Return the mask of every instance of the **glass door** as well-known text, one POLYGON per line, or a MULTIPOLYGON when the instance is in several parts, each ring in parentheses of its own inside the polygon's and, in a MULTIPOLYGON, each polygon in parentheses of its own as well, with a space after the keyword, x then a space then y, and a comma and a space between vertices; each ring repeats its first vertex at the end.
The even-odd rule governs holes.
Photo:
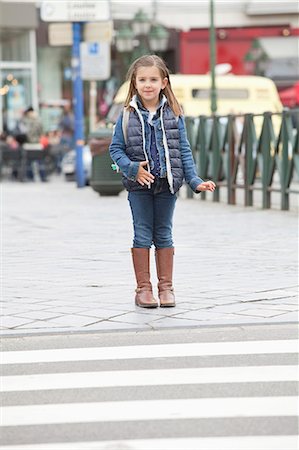
POLYGON ((14 131, 18 122, 22 116, 24 110, 30 106, 32 102, 32 73, 31 69, 15 69, 11 70, 7 69, 2 69, 0 72, 1 93, 2 105, 2 113, 3 127, 5 131, 12 132, 14 131))

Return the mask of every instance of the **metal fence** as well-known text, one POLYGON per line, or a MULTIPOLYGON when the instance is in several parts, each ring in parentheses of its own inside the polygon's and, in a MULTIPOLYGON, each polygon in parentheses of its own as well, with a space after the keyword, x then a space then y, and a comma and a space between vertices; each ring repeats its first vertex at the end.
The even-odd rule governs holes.
MULTIPOLYGON (((227 188, 227 204, 236 204, 236 189, 244 189, 244 206, 254 206, 254 191, 258 190, 262 191, 262 205, 264 209, 271 208, 271 193, 280 192, 280 204, 281 210, 289 210, 289 197, 291 193, 299 193, 299 191, 290 186, 298 184, 299 176, 299 109, 284 112, 280 114, 274 114, 267 112, 261 115, 248 114, 242 115, 186 117, 186 125, 188 138, 190 142, 194 157, 199 169, 200 176, 205 179, 212 179, 221 188, 227 188)), ((217 188, 213 194, 213 201, 220 202, 220 192, 217 188)), ((207 197, 204 191, 200 196, 203 200, 207 197)), ((192 191, 188 189, 188 197, 192 197, 192 191)))

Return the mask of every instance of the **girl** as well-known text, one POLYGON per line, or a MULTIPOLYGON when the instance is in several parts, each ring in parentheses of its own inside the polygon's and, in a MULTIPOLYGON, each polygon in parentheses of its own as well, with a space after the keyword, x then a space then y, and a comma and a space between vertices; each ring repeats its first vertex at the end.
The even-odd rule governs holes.
POLYGON ((183 183, 184 178, 194 192, 207 191, 214 191, 216 186, 213 181, 204 181, 198 177, 186 133, 184 120, 180 106, 173 93, 169 77, 169 72, 163 60, 155 55, 145 55, 134 61, 128 72, 129 90, 123 112, 118 119, 110 147, 110 154, 113 160, 119 167, 123 175, 123 184, 129 193, 128 198, 132 213, 134 232, 133 248, 131 250, 137 285, 135 303, 141 307, 153 308, 158 306, 158 301, 154 298, 150 278, 150 248, 154 243, 158 281, 158 293, 161 307, 175 307, 175 300, 172 282, 174 248, 172 237, 172 221, 176 199, 176 194, 183 183))

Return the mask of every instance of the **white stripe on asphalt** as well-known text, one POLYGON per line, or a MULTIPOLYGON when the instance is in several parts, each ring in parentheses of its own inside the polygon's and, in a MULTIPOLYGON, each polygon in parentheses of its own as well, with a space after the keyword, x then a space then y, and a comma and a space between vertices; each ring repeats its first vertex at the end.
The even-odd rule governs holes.
POLYGON ((260 450, 298 450, 298 437, 294 436, 246 436, 244 437, 188 438, 156 439, 106 441, 80 442, 47 444, 19 445, 1 447, 6 450, 102 450, 121 450, 125 449, 132 450, 198 450, 251 450, 255 449, 260 450))
POLYGON ((15 364, 30 363, 53 362, 79 361, 96 360, 112 360, 166 357, 194 356, 231 355, 257 354, 298 353, 298 340, 266 340, 264 341, 217 342, 209 343, 195 343, 129 346, 109 347, 76 348, 32 350, 24 351, 10 351, 2 352, 1 359, 1 364, 15 364))
POLYGON ((154 400, 81 403, 17 406, 2 407, 2 426, 16 426, 50 424, 66 424, 100 422, 132 421, 153 420, 178 419, 221 418, 296 416, 297 410, 297 396, 282 396, 278 397, 268 397, 250 398, 246 397, 234 398, 192 399, 154 400))
POLYGON ((264 366, 196 368, 162 369, 164 370, 136 370, 114 371, 92 372, 76 372, 44 374, 5 376, 1 378, 1 392, 20 391, 33 391, 55 389, 70 389, 125 386, 139 386, 172 385, 178 384, 182 385, 208 383, 229 383, 293 381, 299 381, 298 372, 298 366, 264 366))

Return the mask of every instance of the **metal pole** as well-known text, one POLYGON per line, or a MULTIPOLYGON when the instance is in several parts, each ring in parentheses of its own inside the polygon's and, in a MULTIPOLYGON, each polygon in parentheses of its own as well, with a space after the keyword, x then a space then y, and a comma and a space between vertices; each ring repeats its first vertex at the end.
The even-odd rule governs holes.
MULTIPOLYGON (((0 133, 2 133, 4 128, 4 124, 3 121, 4 123, 3 110, 3 97, 4 96, 0 95, 0 133)), ((2 72, 0 68, 0 79, 2 82, 2 72)), ((1 57, 1 53, 0 55, 1 57)))
POLYGON ((157 20, 157 0, 152 0, 152 24, 156 24, 157 20))
POLYGON ((217 110, 217 97, 216 86, 215 76, 216 54, 216 40, 214 22, 214 0, 210 0, 210 63, 211 85, 211 111, 213 115, 217 110))
POLYGON ((73 79, 73 98, 75 121, 75 133, 76 155, 76 175, 77 187, 85 187, 85 177, 83 163, 84 128, 83 119, 84 121, 83 108, 83 83, 81 77, 80 47, 81 35, 81 23, 75 22, 73 25, 73 38, 72 57, 73 79))
POLYGON ((93 80, 89 82, 89 131, 91 132, 95 131, 96 120, 97 104, 96 106, 97 96, 97 82, 93 80))
POLYGON ((33 30, 29 32, 30 51, 30 62, 32 63, 31 76, 32 99, 32 105, 35 110, 35 111, 39 112, 39 102, 38 98, 37 79, 37 63, 36 52, 37 54, 36 47, 36 35, 35 30, 33 30))

